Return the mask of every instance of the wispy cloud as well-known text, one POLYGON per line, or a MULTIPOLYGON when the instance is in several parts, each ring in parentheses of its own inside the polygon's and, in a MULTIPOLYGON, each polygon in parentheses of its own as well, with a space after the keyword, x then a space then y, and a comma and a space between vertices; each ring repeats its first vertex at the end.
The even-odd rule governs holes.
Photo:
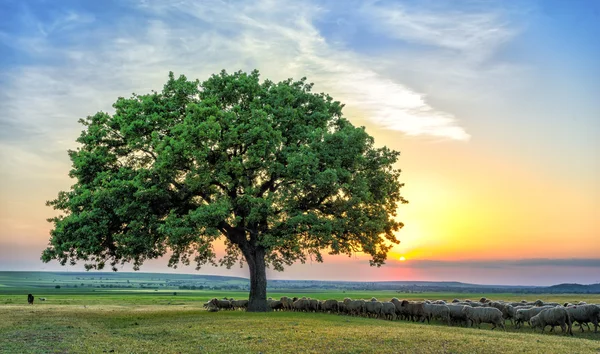
POLYGON ((368 18, 379 24, 373 28, 379 31, 383 31, 388 35, 403 40, 424 46, 431 46, 456 51, 461 55, 463 60, 471 63, 482 61, 492 54, 498 47, 512 38, 516 34, 516 29, 508 25, 501 12, 495 11, 488 6, 467 11, 463 9, 433 7, 426 5, 419 7, 410 7, 400 3, 387 4, 379 2, 366 2, 361 9, 364 13, 369 14, 368 18))
POLYGON ((312 23, 326 9, 287 2, 259 1, 254 3, 213 1, 209 2, 180 1, 175 3, 144 1, 133 3, 134 10, 142 12, 129 23, 116 26, 88 25, 94 21, 93 15, 66 10, 47 24, 27 15, 28 26, 40 29, 13 38, 22 51, 35 54, 40 63, 17 68, 8 76, 7 85, 0 87, 0 93, 3 97, 2 110, 7 113, 0 119, 5 126, 22 126, 12 131, 17 135, 32 129, 45 132, 50 144, 55 138, 72 140, 77 118, 101 109, 108 109, 118 95, 128 95, 131 91, 144 92, 161 87, 169 70, 184 73, 193 78, 203 78, 223 68, 231 70, 259 68, 265 77, 276 79, 306 76, 315 83, 318 90, 329 92, 367 120, 386 129, 396 130, 409 135, 425 135, 466 141, 470 137, 451 113, 440 111, 431 106, 423 95, 369 68, 374 59, 363 57, 358 53, 334 47, 323 38, 312 23), (69 42, 60 42, 55 38, 59 32, 69 34, 69 42))

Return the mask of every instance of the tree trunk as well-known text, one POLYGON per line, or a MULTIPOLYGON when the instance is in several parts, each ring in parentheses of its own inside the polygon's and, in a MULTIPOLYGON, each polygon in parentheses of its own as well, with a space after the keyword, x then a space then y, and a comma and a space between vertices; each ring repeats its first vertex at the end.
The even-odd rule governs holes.
POLYGON ((243 253, 249 267, 250 273, 250 288, 249 301, 247 311, 252 312, 265 312, 271 310, 267 305, 266 297, 267 293, 266 289, 267 287, 266 269, 265 260, 265 251, 260 247, 251 247, 249 246, 241 251, 243 253))

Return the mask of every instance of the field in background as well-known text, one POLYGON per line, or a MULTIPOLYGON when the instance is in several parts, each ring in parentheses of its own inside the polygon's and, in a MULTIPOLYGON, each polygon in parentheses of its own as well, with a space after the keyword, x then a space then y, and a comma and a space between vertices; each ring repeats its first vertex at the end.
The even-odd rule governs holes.
MULTIPOLYGON (((263 314, 226 311, 211 314, 202 308, 202 304, 213 297, 247 298, 247 292, 238 290, 182 290, 158 285, 157 289, 140 288, 139 284, 157 284, 174 281, 157 275, 118 279, 119 283, 133 287, 112 288, 98 287, 114 280, 99 279, 94 273, 62 278, 52 273, 40 278, 39 273, 21 274, 16 278, 0 272, 0 353, 51 352, 143 352, 196 353, 271 352, 418 353, 492 353, 517 352, 566 353, 600 353, 600 333, 582 332, 574 326, 575 338, 570 338, 559 333, 542 334, 527 328, 515 330, 509 324, 507 332, 489 330, 490 326, 482 325, 482 329, 451 327, 436 322, 429 325, 398 321, 358 318, 328 314, 279 312, 263 314), (35 304, 30 306, 25 303, 28 292, 36 297, 35 304)), ((318 299, 369 298, 373 296, 381 300, 388 300, 393 297, 412 299, 469 299, 477 300, 481 297, 516 301, 541 299, 554 302, 580 301, 600 304, 600 294, 499 294, 447 292, 443 293, 399 293, 395 291, 355 291, 308 289, 278 290, 268 292, 273 299, 284 296, 305 296, 318 299)), ((245 279, 238 280, 225 277, 215 277, 215 284, 243 284, 245 279)))

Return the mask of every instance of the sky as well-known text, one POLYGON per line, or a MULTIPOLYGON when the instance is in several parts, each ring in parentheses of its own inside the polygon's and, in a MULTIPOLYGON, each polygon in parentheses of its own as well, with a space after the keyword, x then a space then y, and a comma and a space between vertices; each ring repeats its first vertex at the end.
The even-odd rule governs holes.
MULTIPOLYGON (((365 255, 327 256, 324 263, 295 264, 282 272, 268 271, 268 278, 376 281, 393 280, 459 281, 483 284, 546 285, 568 282, 600 283, 600 11, 600 2, 591 0, 455 1, 302 1, 284 0, 226 1, 160 0, 88 1, 0 0, 0 270, 80 270, 83 266, 61 267, 58 262, 42 263, 39 256, 48 243, 51 224, 45 221, 56 214, 44 203, 70 187, 68 149, 74 149, 82 127, 76 121, 101 110, 111 112, 115 99, 162 89, 170 71, 203 81, 215 72, 259 69, 262 79, 280 80, 307 77, 317 92, 326 92, 345 104, 344 115, 356 126, 365 126, 377 143, 402 152, 396 167, 402 169, 403 196, 411 202, 398 208, 398 219, 406 226, 396 234, 401 243, 393 248, 384 267, 371 268, 365 255)), ((168 268, 166 258, 146 262, 141 271, 196 273, 193 267, 168 268)), ((248 269, 207 267, 198 270, 200 274, 248 276, 248 269)))

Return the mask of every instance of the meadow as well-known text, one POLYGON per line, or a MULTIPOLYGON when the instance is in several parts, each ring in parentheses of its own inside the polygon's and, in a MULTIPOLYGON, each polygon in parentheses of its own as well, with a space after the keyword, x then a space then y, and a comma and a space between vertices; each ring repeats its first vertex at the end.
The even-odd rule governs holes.
MULTIPOLYGON (((528 327, 517 330, 507 323, 507 331, 491 331, 489 326, 482 325, 482 329, 454 327, 435 322, 429 325, 404 321, 391 321, 317 313, 276 312, 268 313, 248 313, 241 311, 223 311, 212 313, 205 310, 202 305, 213 297, 232 297, 238 299, 247 298, 247 292, 243 291, 120 288, 116 289, 96 288, 84 286, 55 288, 53 281, 38 283, 22 276, 18 279, 0 278, 0 328, 0 353, 99 353, 103 352, 128 353, 270 353, 293 352, 322 353, 332 352, 351 353, 600 353, 600 333, 580 333, 578 327, 574 327, 574 338, 559 333, 535 333, 528 327), (36 297, 34 305, 27 305, 26 296, 30 292, 36 297)), ((374 296, 381 300, 388 300, 393 297, 412 299, 478 299, 483 296, 493 299, 533 301, 538 298, 554 302, 581 301, 600 303, 600 294, 555 294, 551 295, 436 293, 400 294, 394 291, 294 290, 268 293, 273 298, 284 296, 305 296, 318 299, 369 298, 374 296)))

